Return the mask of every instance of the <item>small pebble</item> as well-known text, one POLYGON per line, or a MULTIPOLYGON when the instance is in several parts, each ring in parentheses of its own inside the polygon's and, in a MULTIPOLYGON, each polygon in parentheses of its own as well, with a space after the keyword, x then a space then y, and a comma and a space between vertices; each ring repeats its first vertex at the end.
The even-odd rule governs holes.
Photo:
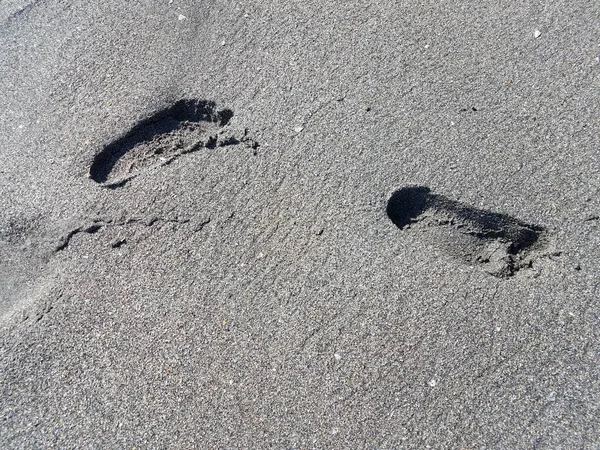
POLYGON ((113 240, 111 243, 111 247, 114 248, 118 248, 122 246, 127 243, 126 239, 124 238, 120 238, 113 240))
POLYGON ((341 360, 341 355, 337 353, 336 354, 335 352, 334 357, 337 361, 341 360))
POLYGON ((182 21, 186 19, 186 16, 185 16, 181 14, 178 15, 178 20, 181 21, 182 21))
POLYGON ((537 29, 534 32, 534 36, 535 38, 539 38, 541 35, 541 31, 537 29))
POLYGON ((428 381, 428 385, 431 387, 435 387, 437 383, 435 379, 432 379, 428 381))
POLYGON ((303 126, 299 125, 298 125, 294 127, 294 131, 297 133, 301 133, 299 132, 303 131, 303 126))

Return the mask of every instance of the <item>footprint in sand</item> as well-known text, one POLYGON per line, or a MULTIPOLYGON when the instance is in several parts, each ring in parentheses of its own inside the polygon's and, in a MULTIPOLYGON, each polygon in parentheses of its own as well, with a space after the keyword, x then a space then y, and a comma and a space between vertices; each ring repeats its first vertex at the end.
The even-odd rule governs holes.
POLYGON ((35 241, 40 232, 40 221, 39 217, 27 218, 22 216, 17 219, 7 220, 0 219, 0 320, 8 316, 20 306, 25 305, 40 289, 44 275, 44 268, 47 259, 37 251, 35 241))
POLYGON ((115 188, 123 186, 145 168, 159 164, 166 165, 181 156, 205 148, 214 148, 243 143, 255 150, 259 144, 247 136, 247 129, 239 139, 225 128, 233 116, 233 111, 227 109, 217 110, 215 103, 211 101, 191 99, 181 99, 171 106, 156 113, 136 125, 121 137, 105 146, 95 157, 89 171, 90 178, 106 187, 115 188))
POLYGON ((429 188, 421 186, 410 186, 394 191, 387 204, 387 214, 390 219, 399 229, 409 231, 423 231, 452 255, 456 256, 469 263, 482 265, 487 272, 499 278, 506 278, 512 276, 521 269, 532 266, 536 253, 545 246, 546 231, 542 227, 525 223, 507 215, 475 208, 440 195, 431 193, 429 188))

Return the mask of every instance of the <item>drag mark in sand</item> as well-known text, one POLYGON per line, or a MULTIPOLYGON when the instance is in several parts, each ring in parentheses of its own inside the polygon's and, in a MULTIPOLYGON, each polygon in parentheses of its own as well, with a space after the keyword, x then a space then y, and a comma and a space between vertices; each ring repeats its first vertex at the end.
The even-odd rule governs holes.
POLYGON ((7 20, 14 20, 19 18, 19 17, 27 15, 30 11, 41 3, 41 0, 34 0, 21 6, 20 8, 13 12, 8 15, 7 20))
POLYGON ((401 230, 424 231, 451 254, 459 257, 469 263, 477 263, 482 265, 488 273, 500 278, 512 277, 519 270, 533 265, 533 255, 545 245, 546 231, 540 226, 528 224, 507 215, 476 208, 431 192, 429 188, 421 186, 408 186, 394 192, 388 201, 386 212, 391 221, 401 230))
POLYGON ((248 136, 248 129, 238 138, 225 128, 233 116, 233 112, 229 109, 217 110, 215 103, 211 101, 191 99, 181 99, 168 108, 162 110, 143 120, 122 136, 105 146, 96 156, 91 165, 89 173, 91 179, 110 188, 118 188, 123 186, 143 169, 157 164, 166 165, 183 155, 205 148, 210 149, 232 145, 243 144, 255 150, 260 145, 248 136))
MULTIPOLYGON (((122 220, 106 219, 95 219, 86 225, 71 230, 62 237, 54 249, 55 254, 68 248, 73 237, 81 233, 90 234, 94 234, 106 227, 124 227, 130 225, 141 225, 147 227, 152 227, 156 225, 173 224, 180 225, 191 224, 193 233, 202 231, 211 221, 210 217, 201 219, 199 222, 188 218, 170 217, 158 217, 155 216, 147 218, 130 218, 122 220)), ((127 238, 118 238, 111 243, 111 248, 119 248, 127 243, 127 238)))

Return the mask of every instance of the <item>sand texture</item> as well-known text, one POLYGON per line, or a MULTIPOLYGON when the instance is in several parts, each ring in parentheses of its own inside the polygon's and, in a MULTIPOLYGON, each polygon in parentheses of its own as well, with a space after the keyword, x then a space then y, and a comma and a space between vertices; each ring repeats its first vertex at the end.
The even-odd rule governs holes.
POLYGON ((183 0, 78 2, 62 0, 0 1, 0 449, 595 449, 600 448, 600 4, 597 0, 364 2, 183 0))

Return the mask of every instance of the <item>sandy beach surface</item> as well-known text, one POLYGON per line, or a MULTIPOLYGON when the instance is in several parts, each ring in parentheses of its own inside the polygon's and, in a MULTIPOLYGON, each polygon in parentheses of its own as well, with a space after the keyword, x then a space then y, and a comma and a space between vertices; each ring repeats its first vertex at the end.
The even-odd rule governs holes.
POLYGON ((600 449, 600 2, 593 0, 492 1, 460 2, 446 0, 349 2, 134 0, 128 1, 5 0, 0 3, 0 443, 2 449, 359 449, 600 449))

